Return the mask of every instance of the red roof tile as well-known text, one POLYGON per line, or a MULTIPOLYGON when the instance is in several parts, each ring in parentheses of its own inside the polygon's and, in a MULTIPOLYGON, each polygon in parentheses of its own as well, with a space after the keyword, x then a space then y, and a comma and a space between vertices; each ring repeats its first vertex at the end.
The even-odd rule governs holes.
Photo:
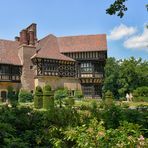
POLYGON ((59 48, 58 41, 57 43, 57 38, 53 35, 49 35, 44 38, 40 40, 39 41, 37 45, 36 44, 36 49, 39 50, 37 54, 32 57, 32 58, 36 57, 45 58, 54 59, 61 60, 72 61, 76 61, 60 53, 59 48))
POLYGON ((60 52, 64 53, 67 52, 78 52, 95 51, 105 51, 107 50, 107 46, 106 35, 104 34, 99 34, 97 35, 88 35, 74 36, 60 37, 58 38, 58 42, 60 50, 60 52))
POLYGON ((18 50, 19 42, 15 41, 4 40, 0 40, 0 63, 11 64, 17 65, 21 65, 21 62, 18 55, 18 50))

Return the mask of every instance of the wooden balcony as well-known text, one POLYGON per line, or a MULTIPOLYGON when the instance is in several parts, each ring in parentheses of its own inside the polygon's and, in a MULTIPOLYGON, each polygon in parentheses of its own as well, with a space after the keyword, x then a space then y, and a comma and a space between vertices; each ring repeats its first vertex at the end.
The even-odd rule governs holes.
POLYGON ((6 74, 0 74, 0 82, 13 82, 20 83, 21 82, 21 78, 20 75, 16 75, 6 74))

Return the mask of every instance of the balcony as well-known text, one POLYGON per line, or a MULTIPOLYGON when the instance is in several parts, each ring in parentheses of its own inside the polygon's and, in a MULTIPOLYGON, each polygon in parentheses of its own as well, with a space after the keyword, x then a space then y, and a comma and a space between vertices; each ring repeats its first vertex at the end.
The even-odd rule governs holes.
POLYGON ((0 82, 20 82, 21 80, 20 76, 18 75, 4 74, 0 74, 0 82))

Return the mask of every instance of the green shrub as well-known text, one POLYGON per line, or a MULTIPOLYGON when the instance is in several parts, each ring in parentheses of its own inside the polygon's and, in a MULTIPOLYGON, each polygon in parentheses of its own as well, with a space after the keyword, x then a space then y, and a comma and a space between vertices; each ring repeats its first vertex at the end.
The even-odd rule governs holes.
POLYGON ((53 109, 54 107, 54 101, 53 92, 51 90, 51 86, 49 85, 45 85, 43 89, 43 108, 46 109, 53 109))
POLYGON ((16 95, 12 86, 8 86, 7 89, 8 93, 7 97, 12 106, 12 107, 16 107, 18 102, 18 97, 16 92, 16 95))
POLYGON ((84 97, 82 91, 78 90, 76 90, 74 96, 74 97, 78 99, 82 99, 84 97))
POLYGON ((31 102, 33 100, 33 96, 31 92, 27 91, 28 90, 21 89, 18 96, 19 98, 19 102, 31 102))
POLYGON ((135 97, 140 96, 148 97, 148 87, 146 86, 141 86, 143 87, 139 87, 135 90, 134 90, 133 94, 135 97))
POLYGON ((43 92, 41 87, 39 86, 37 86, 35 90, 34 99, 34 107, 38 109, 42 108, 43 106, 43 92))
POLYGON ((104 105, 108 107, 109 105, 110 107, 113 103, 114 97, 112 92, 108 90, 105 94, 105 98, 104 105))
POLYGON ((55 90, 54 97, 59 103, 60 109, 62 106, 62 102, 64 98, 68 97, 68 90, 66 89, 58 89, 56 92, 55 90))
POLYGON ((75 99, 72 97, 67 97, 69 98, 65 98, 64 101, 65 105, 69 107, 70 107, 74 106, 75 102, 75 99))

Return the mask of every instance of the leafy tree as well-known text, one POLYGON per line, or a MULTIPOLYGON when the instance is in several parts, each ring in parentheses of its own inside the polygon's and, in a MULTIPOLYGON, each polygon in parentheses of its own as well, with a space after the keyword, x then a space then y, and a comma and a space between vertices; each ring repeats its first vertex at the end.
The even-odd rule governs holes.
POLYGON ((112 92, 115 97, 115 98, 124 97, 127 92, 132 92, 138 87, 147 86, 148 82, 148 62, 146 61, 142 61, 142 58, 136 59, 133 57, 131 57, 131 58, 123 60, 119 60, 117 61, 113 58, 108 58, 106 63, 105 70, 105 78, 104 82, 103 91, 104 93, 108 91, 108 90, 112 92))
POLYGON ((125 2, 128 0, 115 0, 113 4, 110 5, 110 6, 106 11, 107 14, 114 15, 117 13, 117 17, 118 15, 121 19, 124 15, 124 12, 127 11, 127 7, 125 6, 125 2))
POLYGON ((119 97, 118 95, 118 91, 119 83, 118 85, 119 73, 119 69, 118 60, 117 62, 115 58, 108 58, 106 62, 105 71, 105 78, 103 88, 103 93, 105 94, 108 90, 112 92, 116 99, 117 98, 119 97))
MULTIPOLYGON (((125 2, 128 0, 115 0, 110 6, 107 10, 106 8, 106 13, 110 15, 115 15, 116 13, 118 17, 119 16, 121 19, 124 15, 124 14, 128 9, 125 4, 125 2)), ((146 8, 148 12, 148 4, 146 4, 146 8)))

